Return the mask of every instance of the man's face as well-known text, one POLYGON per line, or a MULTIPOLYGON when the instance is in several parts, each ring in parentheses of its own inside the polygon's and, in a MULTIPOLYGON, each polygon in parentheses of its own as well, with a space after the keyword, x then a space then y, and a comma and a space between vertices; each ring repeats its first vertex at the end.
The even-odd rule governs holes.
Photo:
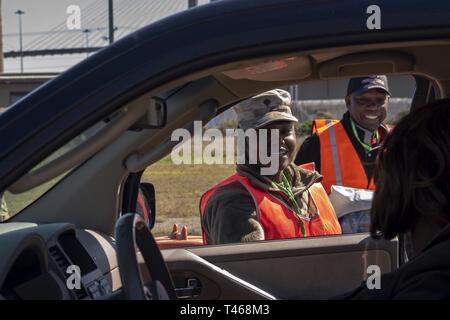
POLYGON ((372 131, 376 130, 385 119, 387 115, 387 112, 389 96, 382 90, 378 89, 372 89, 360 95, 351 94, 345 98, 346 105, 353 120, 357 122, 361 126, 372 131))
MULTIPOLYGON (((278 122, 275 122, 259 129, 267 129, 267 144, 268 156, 273 157, 278 156, 279 169, 278 172, 283 170, 293 161, 295 154, 294 154, 296 146, 296 138, 294 126, 293 122, 287 121, 282 121, 278 122), (271 132, 274 130, 278 132, 279 141, 277 150, 272 150, 272 142, 271 140, 272 136, 271 132)), ((277 145, 276 143, 273 145, 277 145)))

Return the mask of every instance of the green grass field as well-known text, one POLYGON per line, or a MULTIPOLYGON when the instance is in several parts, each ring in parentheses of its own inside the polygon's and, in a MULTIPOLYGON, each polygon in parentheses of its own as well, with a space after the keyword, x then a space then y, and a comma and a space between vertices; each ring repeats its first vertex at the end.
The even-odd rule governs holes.
POLYGON ((201 229, 199 211, 199 201, 202 194, 216 183, 234 173, 235 169, 235 165, 174 165, 169 157, 167 157, 157 163, 147 168, 143 176, 143 181, 147 181, 154 184, 156 191, 156 223, 153 232, 155 236, 168 235, 172 230, 173 223, 176 223, 180 226, 187 225, 189 234, 194 235, 201 235, 201 229))

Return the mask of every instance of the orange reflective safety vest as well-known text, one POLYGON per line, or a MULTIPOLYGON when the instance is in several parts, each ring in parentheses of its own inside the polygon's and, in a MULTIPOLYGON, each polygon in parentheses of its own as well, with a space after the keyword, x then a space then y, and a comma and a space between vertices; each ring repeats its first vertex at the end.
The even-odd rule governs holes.
MULTIPOLYGON (((292 238, 312 236, 341 234, 342 232, 334 210, 323 187, 320 183, 316 183, 308 189, 309 196, 317 207, 318 215, 310 220, 302 219, 305 227, 306 234, 303 234, 299 218, 291 208, 274 196, 268 192, 253 186, 248 178, 237 173, 217 184, 212 188, 203 194, 200 201, 200 214, 202 222, 206 205, 209 199, 219 188, 235 181, 239 181, 243 185, 253 198, 257 212, 259 217, 259 221, 263 228, 265 233, 265 240, 269 240, 287 238, 292 238)), ((204 244, 207 244, 206 232, 202 232, 204 244)), ((300 166, 308 168, 308 164, 300 166)))
POLYGON ((369 182, 364 168, 356 151, 342 124, 339 120, 316 120, 316 133, 320 140, 320 153, 321 173, 324 177, 322 184, 329 195, 332 185, 340 185, 354 188, 375 190, 375 185, 372 177, 369 182))

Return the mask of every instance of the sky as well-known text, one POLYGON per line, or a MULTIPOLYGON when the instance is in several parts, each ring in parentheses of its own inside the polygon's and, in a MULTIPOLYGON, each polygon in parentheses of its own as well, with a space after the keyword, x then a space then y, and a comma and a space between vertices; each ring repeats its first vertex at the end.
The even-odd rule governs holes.
MULTIPOLYGON (((82 13, 84 8, 93 2, 92 0, 2 0, 2 16, 4 47, 4 51, 18 50, 19 46, 19 29, 18 16, 14 13, 18 8, 26 12, 22 17, 23 43, 25 49, 27 44, 33 40, 35 36, 28 36, 25 34, 40 32, 46 32, 67 19, 68 16, 66 12, 67 7, 71 5, 76 4, 80 6, 82 13)), ((85 58, 87 55, 69 55, 65 56, 47 56, 24 59, 24 72, 31 72, 61 71, 85 58)), ((20 72, 20 60, 16 58, 5 59, 5 72, 20 72)))
MULTIPOLYGON (((72 5, 78 5, 81 10, 81 21, 83 25, 83 16, 89 15, 85 9, 99 0, 2 0, 2 14, 3 36, 4 51, 19 51, 19 23, 18 16, 14 13, 19 9, 26 12, 22 17, 22 25, 23 43, 24 51, 37 37, 42 36, 42 32, 47 32, 59 24, 65 23, 69 15, 66 12, 68 7, 72 5)), ((24 72, 45 72, 54 71, 59 72, 86 58, 86 54, 58 56, 43 56, 34 58, 28 57, 24 57, 24 72)), ((4 60, 5 72, 20 72, 20 58, 9 58, 4 60)), ((187 0, 144 0, 150 2, 168 2, 181 4, 187 6, 187 0)), ((107 5, 108 1, 104 0, 104 17, 105 23, 102 27, 107 27, 107 5)), ((209 2, 208 0, 199 0, 200 5, 209 2)), ((116 1, 129 1, 130 4, 137 0, 113 0, 116 1)), ((83 39, 80 34, 80 41, 83 39)), ((136 15, 140 15, 137 11, 136 15)))

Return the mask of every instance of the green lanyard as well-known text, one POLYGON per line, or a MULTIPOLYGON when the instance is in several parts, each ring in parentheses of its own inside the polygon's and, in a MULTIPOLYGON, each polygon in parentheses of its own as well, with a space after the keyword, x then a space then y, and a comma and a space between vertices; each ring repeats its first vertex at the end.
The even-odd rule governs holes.
POLYGON ((300 225, 303 237, 306 237, 306 230, 304 222, 302 218, 300 207, 299 207, 295 197, 293 193, 292 188, 287 178, 283 171, 282 176, 282 181, 279 183, 274 182, 274 183, 282 193, 286 195, 292 204, 294 213, 296 214, 300 222, 300 225))
MULTIPOLYGON (((376 148, 373 148, 367 144, 360 140, 357 130, 356 131, 356 126, 353 120, 353 119, 350 118, 351 125, 352 127, 353 133, 357 140, 362 146, 366 152, 366 153, 370 153, 371 151, 375 149, 376 148)), ((375 136, 376 134, 377 145, 379 144, 380 138, 378 130, 376 130, 375 136)))

